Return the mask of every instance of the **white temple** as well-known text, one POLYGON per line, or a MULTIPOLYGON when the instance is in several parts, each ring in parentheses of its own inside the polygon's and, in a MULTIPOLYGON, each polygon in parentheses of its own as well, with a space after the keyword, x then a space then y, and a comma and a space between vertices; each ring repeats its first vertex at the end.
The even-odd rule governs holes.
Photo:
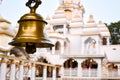
MULTIPOLYGON (((52 80, 57 80, 54 78, 59 77, 63 80, 69 80, 92 79, 96 80, 107 79, 120 79, 120 45, 111 45, 109 39, 110 41, 110 33, 108 29, 104 23, 102 21, 96 22, 93 15, 90 15, 87 22, 84 22, 84 19, 85 9, 80 0, 60 0, 60 4, 52 17, 47 16, 46 20, 48 23, 45 28, 45 31, 51 41, 55 46, 49 49, 49 48, 40 49, 38 48, 36 53, 29 55, 31 56, 31 60, 39 61, 40 60, 46 60, 42 62, 45 62, 49 64, 40 64, 44 66, 43 67, 39 67, 39 66, 35 67, 36 73, 34 74, 38 77, 42 77, 43 75, 43 80, 47 80, 46 77, 53 77, 52 80), (60 69, 57 68, 55 72, 54 67, 53 65, 60 66, 60 69), (53 67, 53 71, 51 70, 51 66, 53 67), (45 65, 46 66, 47 66, 47 71, 46 69, 45 65)), ((17 28, 11 30, 10 26, 10 22, 0 17, 0 53, 3 54, 9 54, 10 57, 10 51, 13 47, 7 44, 12 40, 12 39, 16 33, 17 28)), ((32 75, 31 80, 35 80, 35 76, 32 75)), ((11 79, 11 80, 15 80, 14 75, 11 79)), ((4 80, 6 79, 2 79, 0 76, 0 80, 4 80)), ((33 68, 31 71, 35 72, 34 71, 33 68)), ((27 75, 31 74, 29 72, 27 75)), ((22 80, 24 79, 20 79, 18 80, 22 80)), ((23 76, 25 75, 20 74, 23 76)), ((1 63, 2 65, 2 60, 1 63)))
MULTIPOLYGON (((51 40, 55 45, 56 46, 52 48, 51 54, 48 55, 57 56, 54 58, 49 58, 52 56, 46 56, 47 59, 51 59, 51 64, 52 62, 52 61, 56 61, 56 64, 59 64, 63 66, 62 77, 71 76, 84 77, 88 76, 86 77, 101 77, 107 75, 109 75, 109 70, 108 66, 112 64, 112 63, 118 67, 117 70, 120 66, 119 64, 120 62, 120 58, 119 60, 120 54, 119 55, 120 48, 119 50, 120 45, 110 45, 110 34, 108 29, 102 21, 96 22, 95 23, 94 16, 92 15, 90 15, 85 25, 84 18, 85 10, 83 5, 81 4, 80 0, 61 0, 60 5, 56 10, 54 14, 50 19, 49 15, 46 19, 48 23, 46 30, 51 40), (91 63, 93 65, 93 69, 91 65, 91 63)), ((119 76, 120 75, 120 71, 118 69, 118 73, 116 72, 119 76)))

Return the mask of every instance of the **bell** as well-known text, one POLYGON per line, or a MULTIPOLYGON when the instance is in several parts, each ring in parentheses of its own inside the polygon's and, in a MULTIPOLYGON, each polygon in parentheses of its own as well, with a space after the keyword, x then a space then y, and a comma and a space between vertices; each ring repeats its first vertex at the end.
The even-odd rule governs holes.
POLYGON ((37 4, 42 2, 39 0, 33 0, 33 2, 30 2, 32 0, 29 0, 28 4, 27 2, 26 5, 31 9, 30 13, 28 13, 22 16, 18 22, 19 24, 19 29, 17 34, 13 40, 13 41, 9 43, 11 45, 21 47, 25 47, 26 52, 28 53, 32 53, 36 52, 36 48, 50 48, 54 46, 50 41, 51 40, 48 40, 44 33, 44 27, 46 23, 47 25, 47 22, 43 20, 42 16, 36 13, 35 12, 35 11, 39 4, 37 4), (31 8, 31 4, 35 1, 36 2, 35 6, 32 6, 31 8))

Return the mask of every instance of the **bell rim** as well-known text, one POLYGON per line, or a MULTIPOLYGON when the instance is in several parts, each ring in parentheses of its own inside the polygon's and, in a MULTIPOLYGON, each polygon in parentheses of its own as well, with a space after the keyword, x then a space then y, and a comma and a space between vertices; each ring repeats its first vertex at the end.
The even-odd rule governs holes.
POLYGON ((14 46, 25 47, 26 45, 26 43, 35 43, 37 49, 38 48, 46 48, 53 47, 55 45, 53 44, 52 43, 52 42, 48 40, 45 41, 45 40, 37 42, 35 41, 36 42, 31 41, 33 42, 29 41, 24 42, 26 41, 22 42, 24 41, 16 41, 12 40, 14 41, 7 43, 10 45, 14 46))

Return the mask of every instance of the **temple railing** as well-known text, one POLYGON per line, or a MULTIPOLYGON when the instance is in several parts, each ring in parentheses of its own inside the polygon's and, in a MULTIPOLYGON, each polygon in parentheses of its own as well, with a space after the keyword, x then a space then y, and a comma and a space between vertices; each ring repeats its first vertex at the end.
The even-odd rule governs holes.
POLYGON ((96 79, 94 80, 98 79, 96 80, 107 79, 113 79, 120 80, 120 76, 118 72, 119 71, 114 71, 108 72, 110 71, 106 72, 106 75, 103 75, 101 71, 101 75, 98 75, 98 70, 96 69, 82 69, 82 71, 79 71, 78 68, 65 68, 63 72, 64 72, 62 78, 62 80, 77 80, 75 79, 79 80, 83 79, 87 80, 96 79))
POLYGON ((66 68, 65 70, 64 68, 64 76, 72 76, 70 77, 74 76, 72 77, 77 76, 78 70, 77 68, 72 68, 74 69, 70 68, 66 68))
POLYGON ((9 56, 2 54, 0 54, 0 80, 37 80, 36 77, 37 79, 36 74, 36 64, 37 66, 39 65, 43 67, 42 75, 41 79, 42 77, 42 80, 47 80, 47 67, 52 67, 52 75, 51 80, 56 80, 56 68, 60 68, 61 67, 56 65, 50 64, 49 64, 41 62, 37 62, 32 60, 28 60, 20 58, 15 57, 13 56, 9 56))

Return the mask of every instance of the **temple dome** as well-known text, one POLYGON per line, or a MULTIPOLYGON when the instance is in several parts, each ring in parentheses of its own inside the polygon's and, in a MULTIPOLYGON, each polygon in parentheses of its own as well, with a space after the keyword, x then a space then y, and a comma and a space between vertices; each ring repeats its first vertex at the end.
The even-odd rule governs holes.
POLYGON ((101 35, 104 36, 110 36, 110 34, 109 30, 106 26, 102 21, 99 21, 98 25, 97 25, 99 29, 101 35))
POLYGON ((80 16, 79 15, 75 15, 72 19, 70 25, 70 27, 83 27, 83 25, 84 27, 83 22, 80 16))
POLYGON ((53 16, 51 21, 49 22, 52 24, 66 24, 67 23, 66 16, 66 15, 63 8, 61 11, 60 6, 55 12, 55 14, 53 16))
POLYGON ((61 18, 66 18, 66 16, 64 10, 56 10, 55 13, 52 18, 54 19, 61 18))
POLYGON ((50 17, 48 16, 47 15, 46 20, 50 20, 50 17))
POLYGON ((72 21, 70 22, 82 22, 81 16, 77 14, 72 18, 72 21))
POLYGON ((87 22, 86 27, 97 27, 97 25, 94 19, 94 16, 93 15, 89 15, 89 18, 87 22))
POLYGON ((96 22, 95 23, 93 15, 90 15, 88 20, 84 28, 83 29, 83 34, 89 34, 87 35, 95 34, 99 34, 99 33, 96 22))

